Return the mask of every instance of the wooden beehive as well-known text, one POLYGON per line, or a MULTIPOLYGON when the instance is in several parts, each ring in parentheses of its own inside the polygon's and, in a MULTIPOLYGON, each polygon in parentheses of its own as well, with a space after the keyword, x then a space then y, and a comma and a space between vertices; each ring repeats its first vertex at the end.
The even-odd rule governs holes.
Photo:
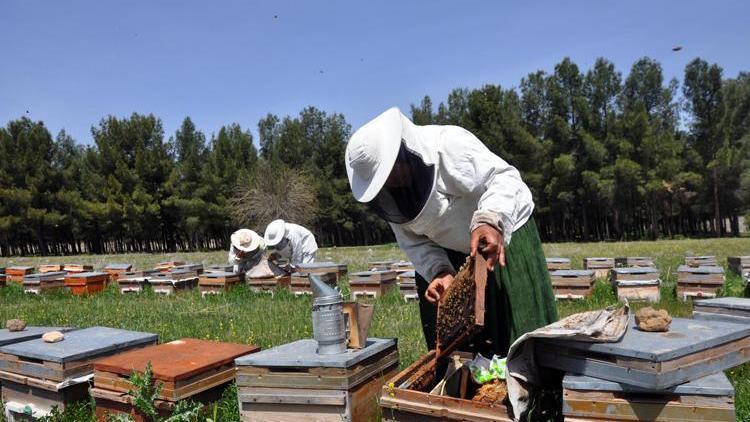
POLYGON ((677 297, 683 300, 693 298, 716 297, 717 290, 723 286, 725 282, 724 269, 717 266, 692 267, 687 265, 678 266, 677 297))
POLYGON ((410 261, 399 261, 394 263, 393 263, 390 268, 392 270, 396 272, 398 276, 404 272, 415 271, 415 269, 414 264, 410 261))
POLYGON ((727 260, 729 269, 746 279, 750 278, 750 256, 735 256, 733 257, 728 257, 727 260))
POLYGON ((220 394, 221 390, 236 377, 234 359, 259 351, 258 346, 218 342, 186 338, 159 345, 147 347, 122 353, 98 360, 94 365, 94 388, 91 395, 95 397, 97 419, 102 422, 106 422, 108 415, 125 413, 130 415, 137 422, 149 421, 132 406, 132 397, 127 394, 133 387, 129 379, 133 372, 142 373, 149 362, 152 367, 152 377, 154 384, 160 383, 162 387, 157 400, 157 406, 165 410, 173 408, 177 401, 182 400, 204 401, 220 394))
POLYGON ((161 262, 156 265, 155 269, 160 271, 161 272, 166 272, 177 266, 182 265, 186 264, 185 263, 184 261, 163 261, 165 262, 161 262))
POLYGON ((13 266, 5 268, 6 280, 7 282, 11 282, 19 284, 23 284, 23 277, 34 272, 34 267, 30 266, 13 266))
POLYGON ((107 273, 101 272, 84 272, 80 273, 69 273, 66 275, 64 280, 65 286, 73 295, 85 295, 98 293, 103 291, 109 277, 107 273))
POLYGON ((396 276, 396 272, 391 270, 385 271, 368 271, 352 273, 349 278, 351 295, 354 300, 359 296, 379 297, 385 294, 392 288, 397 286, 396 276))
POLYGON ((615 259, 615 267, 655 267, 654 260, 650 257, 619 257, 615 259))
POLYGON ((571 270, 571 262, 569 258, 553 257, 546 258, 546 263, 548 271, 563 270, 571 270))
POLYGON ((111 263, 106 266, 103 271, 109 275, 109 279, 108 282, 115 282, 128 273, 132 272, 132 265, 125 263, 111 263))
POLYGON ((145 271, 127 272, 121 275, 121 276, 117 281, 119 290, 121 294, 132 293, 138 293, 142 292, 144 287, 149 284, 150 279, 161 273, 157 270, 147 270, 145 271))
POLYGON ((405 301, 414 300, 419 300, 418 293, 416 282, 416 271, 407 271, 398 275, 398 283, 400 292, 405 301))
POLYGON ((178 265, 174 266, 171 270, 171 272, 188 271, 192 271, 198 273, 196 274, 201 274, 204 272, 204 268, 202 264, 198 264, 192 263, 190 264, 186 264, 178 265))
POLYGON ((717 261, 715 256, 685 256, 685 264, 692 267, 707 266, 718 266, 717 261))
POLYGON ((656 268, 644 267, 627 267, 625 268, 616 268, 612 269, 612 282, 616 290, 617 295, 619 300, 645 300, 657 303, 660 299, 660 284, 659 273, 656 268))
POLYGON ((620 341, 613 343, 597 343, 560 339, 536 339, 537 364, 555 369, 654 390, 668 388, 731 368, 750 360, 750 324, 741 324, 719 321, 673 318, 668 332, 644 332, 637 328, 633 317, 628 321, 629 327, 620 341))
POLYGON ((722 298, 703 299, 693 301, 693 319, 721 320, 746 324, 750 322, 750 298, 728 297, 720 297, 722 298))
POLYGON ((93 265, 87 264, 66 263, 68 264, 64 264, 63 270, 69 273, 76 273, 93 272, 93 265))
POLYGON ((213 264, 215 265, 210 265, 206 268, 205 272, 233 272, 234 268, 234 265, 228 264, 213 264))
POLYGON ((246 278, 246 283, 250 291, 272 293, 277 289, 290 289, 291 276, 287 275, 281 275, 279 276, 275 276, 256 278, 246 278))
POLYGON ((63 270, 63 265, 57 264, 43 264, 39 266, 39 273, 56 272, 64 271, 63 270))
POLYGON ((734 388, 725 375, 720 372, 678 386, 659 390, 650 390, 590 377, 568 374, 563 378, 563 412, 566 421, 628 421, 641 420, 659 422, 672 422, 676 421, 689 422, 735 422, 734 388))
MULTIPOLYGON (((507 407, 502 403, 487 403, 471 400, 473 392, 476 388, 471 382, 464 371, 460 380, 460 397, 454 397, 430 392, 442 376, 436 376, 435 363, 435 351, 433 350, 390 379, 386 385, 382 387, 382 393, 380 397, 380 404, 382 408, 382 420, 388 422, 413 422, 420 421, 431 422, 448 421, 487 422, 492 421, 509 422, 513 421, 507 407)), ((461 359, 464 364, 471 358, 467 356, 461 359)))
POLYGON ((46 332, 55 331, 59 331, 64 333, 73 330, 68 327, 31 326, 27 326, 23 331, 10 331, 7 329, 0 329, 0 346, 23 342, 39 338, 46 332))
MULTIPOLYGON (((291 275, 290 284, 291 290, 295 295, 312 294, 312 292, 308 275, 304 275, 299 273, 292 273, 291 275)), ((337 280, 337 274, 334 272, 329 272, 327 273, 318 273, 314 275, 318 276, 325 283, 335 287, 337 280)))
POLYGON ((385 271, 389 270, 396 261, 397 260, 375 260, 368 262, 368 268, 372 271, 385 271))
POLYGON ((69 403, 88 397, 88 382, 93 374, 93 360, 123 351, 155 344, 158 338, 155 334, 129 331, 104 327, 93 327, 85 329, 67 332, 63 341, 56 343, 44 343, 41 338, 7 345, 0 347, 0 380, 2 380, 2 397, 9 409, 29 409, 35 417, 48 415, 54 405, 63 410, 69 403))
POLYGON ((331 262, 315 262, 306 264, 302 263, 295 265, 295 272, 303 276, 306 276, 310 274, 316 274, 335 273, 337 282, 341 279, 340 278, 348 273, 348 268, 347 264, 331 262))
POLYGON ((614 262, 614 258, 604 257, 588 257, 584 259, 584 269, 593 270, 595 271, 595 278, 609 278, 609 274, 611 269, 615 267, 614 262))
POLYGON ((550 272, 550 277, 554 294, 557 299, 581 299, 590 296, 593 291, 593 287, 596 279, 594 270, 556 270, 550 272))
POLYGON ((300 340, 237 359, 237 387, 241 418, 244 422, 309 420, 318 422, 335 421, 367 421, 376 420, 379 413, 377 398, 385 382, 398 372, 399 356, 395 339, 368 338, 363 349, 349 349, 344 353, 329 355, 316 354, 317 342, 311 339, 300 340))
POLYGON ((199 278, 198 285, 202 296, 209 294, 218 294, 229 290, 241 284, 242 281, 239 274, 228 272, 224 273, 214 272, 202 274, 199 278))
POLYGON ((177 267, 168 272, 155 274, 149 278, 149 283, 156 294, 170 295, 182 290, 187 290, 195 288, 199 280, 199 274, 196 270, 180 269, 177 267))
POLYGON ((45 293, 62 289, 65 286, 64 279, 67 273, 63 271, 59 271, 57 272, 51 272, 31 274, 24 276, 23 287, 26 293, 38 294, 45 293))

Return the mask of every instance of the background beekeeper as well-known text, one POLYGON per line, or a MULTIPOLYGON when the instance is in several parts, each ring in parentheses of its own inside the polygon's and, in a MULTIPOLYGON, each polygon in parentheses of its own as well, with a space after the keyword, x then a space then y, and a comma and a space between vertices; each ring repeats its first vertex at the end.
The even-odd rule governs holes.
POLYGON ((272 254, 272 259, 277 255, 289 261, 290 264, 294 266, 301 263, 310 263, 314 262, 318 247, 314 236, 309 230, 301 226, 278 219, 271 222, 267 227, 264 234, 264 241, 266 246, 272 254))
POLYGON ((234 265, 234 273, 248 273, 255 267, 259 265, 264 258, 264 242, 262 237, 252 230, 246 229, 239 229, 232 234, 230 238, 231 245, 228 256, 228 263, 234 265))
POLYGON ((478 139, 465 129, 454 126, 416 126, 396 108, 391 108, 356 131, 348 142, 345 158, 349 181, 355 199, 366 204, 389 223, 400 246, 415 265, 420 302, 420 314, 428 347, 435 348, 436 304, 469 254, 482 253, 488 260, 488 270, 492 271, 487 284, 485 330, 475 341, 475 351, 506 356, 510 343, 524 333, 558 320, 555 301, 535 222, 531 216, 534 206, 531 193, 516 169, 494 154, 478 139))

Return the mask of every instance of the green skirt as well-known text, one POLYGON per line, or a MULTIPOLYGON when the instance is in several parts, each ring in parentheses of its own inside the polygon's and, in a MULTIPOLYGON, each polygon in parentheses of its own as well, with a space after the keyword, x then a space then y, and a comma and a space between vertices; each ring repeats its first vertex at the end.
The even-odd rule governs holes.
MULTIPOLYGON (((521 228, 513 233, 510 245, 505 248, 506 267, 497 265, 487 278, 496 282, 487 282, 486 300, 485 329, 469 344, 462 350, 478 352, 488 355, 494 354, 505 356, 512 342, 525 333, 557 321, 557 310, 544 255, 535 222, 532 217, 521 228)), ((420 302, 420 315, 428 349, 435 349, 435 326, 437 307, 423 299, 429 282, 417 274, 416 278, 420 302)), ((465 262, 466 254, 445 249, 453 265, 457 270, 465 262)))

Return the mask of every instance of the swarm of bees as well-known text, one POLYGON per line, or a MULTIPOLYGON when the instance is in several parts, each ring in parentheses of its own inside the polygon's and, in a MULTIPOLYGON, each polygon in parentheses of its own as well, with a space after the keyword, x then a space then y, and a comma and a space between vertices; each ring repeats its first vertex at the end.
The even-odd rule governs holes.
POLYGON ((438 306, 436 329, 436 335, 438 347, 449 345, 463 333, 469 331, 475 323, 474 308, 476 289, 474 274, 474 259, 469 256, 459 271, 451 285, 445 293, 438 306))
POLYGON ((507 385, 505 381, 495 379, 493 381, 483 384, 477 391, 472 400, 473 401, 491 404, 498 404, 503 402, 507 395, 507 385))

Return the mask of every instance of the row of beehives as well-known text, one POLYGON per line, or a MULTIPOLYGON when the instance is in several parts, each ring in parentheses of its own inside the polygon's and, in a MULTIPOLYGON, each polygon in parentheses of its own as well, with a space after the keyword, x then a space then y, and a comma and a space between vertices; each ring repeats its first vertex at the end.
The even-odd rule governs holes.
MULTIPOLYGON (((658 301, 660 297, 660 288, 661 282, 659 273, 650 257, 631 257, 629 258, 584 258, 584 270, 570 270, 570 259, 562 258, 548 258, 547 263, 556 297, 563 299, 579 299, 589 296, 593 291, 596 278, 609 278, 617 292, 619 299, 658 301), (619 261, 623 266, 616 265, 619 261)), ((724 269, 717 264, 714 256, 689 257, 685 257, 685 264, 678 267, 676 295, 683 300, 694 298, 715 297, 719 289, 725 285, 724 269)), ((746 278, 750 269, 750 257, 728 257, 729 268, 746 278)))
MULTIPOLYGON (((314 273, 329 284, 336 284, 342 276, 349 272, 346 264, 323 262, 298 265, 293 274, 244 279, 244 274, 234 273, 232 265, 212 265, 204 269, 203 264, 188 264, 178 261, 169 261, 158 264, 153 270, 134 271, 131 264, 110 264, 100 272, 95 272, 90 265, 41 265, 37 274, 32 266, 17 266, 0 269, 0 287, 7 281, 22 284, 26 292, 38 294, 67 288, 74 294, 91 294, 101 292, 108 283, 117 283, 121 293, 139 293, 148 285, 158 294, 169 294, 198 287, 203 295, 220 293, 245 283, 253 291, 272 292, 278 289, 290 289, 295 295, 312 294, 308 276, 314 273)), ((417 298, 414 269, 410 262, 398 261, 376 261, 368 264, 372 270, 350 274, 350 288, 354 297, 363 296, 379 297, 387 292, 390 288, 398 286, 405 300, 417 298)))

